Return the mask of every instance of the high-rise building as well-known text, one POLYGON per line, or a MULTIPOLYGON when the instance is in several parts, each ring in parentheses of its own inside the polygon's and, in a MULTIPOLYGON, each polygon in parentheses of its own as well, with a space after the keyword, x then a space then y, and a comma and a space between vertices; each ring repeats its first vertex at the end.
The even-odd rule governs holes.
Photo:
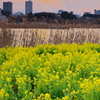
POLYGON ((11 15, 12 13, 12 2, 3 2, 3 10, 10 13, 11 15))
POLYGON ((25 4, 25 14, 33 13, 32 12, 32 1, 30 0, 28 1, 26 1, 25 4))

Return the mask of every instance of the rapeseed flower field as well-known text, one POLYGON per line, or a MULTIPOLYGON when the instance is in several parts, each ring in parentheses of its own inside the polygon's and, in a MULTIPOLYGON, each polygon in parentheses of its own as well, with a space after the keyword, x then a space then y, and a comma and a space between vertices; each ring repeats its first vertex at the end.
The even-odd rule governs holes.
POLYGON ((40 45, 33 47, 8 47, 0 48, 0 100, 100 100, 100 44, 85 43, 81 45, 75 44, 76 43, 70 44, 63 43, 63 44, 56 45, 52 44, 52 45, 48 44, 44 45, 40 45))

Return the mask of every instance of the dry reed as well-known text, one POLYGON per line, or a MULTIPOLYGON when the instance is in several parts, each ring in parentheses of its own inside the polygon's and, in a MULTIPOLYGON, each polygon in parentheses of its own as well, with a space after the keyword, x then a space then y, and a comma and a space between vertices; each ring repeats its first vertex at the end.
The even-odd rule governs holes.
POLYGON ((52 29, 47 29, 49 30, 46 34, 46 30, 45 32, 41 31, 43 29, 38 30, 40 29, 34 29, 36 30, 32 29, 13 29, 1 28, 0 33, 0 47, 11 46, 15 47, 16 46, 28 46, 26 47, 34 46, 36 45, 49 43, 50 44, 54 44, 69 43, 69 44, 72 43, 76 43, 81 44, 85 42, 98 43, 100 43, 100 33, 98 32, 94 33, 96 32, 93 30, 89 31, 89 29, 82 29, 81 31, 77 31, 76 33, 75 29, 54 29, 56 30, 52 29))

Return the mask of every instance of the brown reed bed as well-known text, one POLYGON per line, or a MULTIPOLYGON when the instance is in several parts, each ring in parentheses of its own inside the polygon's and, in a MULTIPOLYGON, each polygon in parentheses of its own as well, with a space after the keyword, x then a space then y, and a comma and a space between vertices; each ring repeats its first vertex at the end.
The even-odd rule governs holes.
POLYGON ((24 46, 28 47, 37 45, 42 44, 43 44, 43 45, 47 43, 51 44, 55 44, 68 43, 68 44, 75 43, 81 44, 87 42, 96 43, 100 43, 100 35, 99 30, 97 33, 96 30, 95 30, 90 29, 92 30, 90 32, 88 28, 87 29, 83 29, 76 32, 75 29, 71 28, 72 29, 44 29, 46 30, 40 29, 24 29, 26 28, 21 29, 1 28, 0 33, 0 47, 11 46, 15 47, 18 46, 24 46))

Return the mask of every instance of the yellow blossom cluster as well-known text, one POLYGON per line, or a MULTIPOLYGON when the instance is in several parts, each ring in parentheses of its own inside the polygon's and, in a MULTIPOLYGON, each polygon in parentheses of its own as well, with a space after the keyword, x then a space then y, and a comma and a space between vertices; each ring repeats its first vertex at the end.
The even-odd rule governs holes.
POLYGON ((75 44, 76 43, 70 44, 62 43, 64 44, 53 45, 55 44, 49 45, 51 44, 40 45, 33 47, 10 47, 0 48, 0 100, 100 100, 100 44, 85 43, 81 45, 75 44))

